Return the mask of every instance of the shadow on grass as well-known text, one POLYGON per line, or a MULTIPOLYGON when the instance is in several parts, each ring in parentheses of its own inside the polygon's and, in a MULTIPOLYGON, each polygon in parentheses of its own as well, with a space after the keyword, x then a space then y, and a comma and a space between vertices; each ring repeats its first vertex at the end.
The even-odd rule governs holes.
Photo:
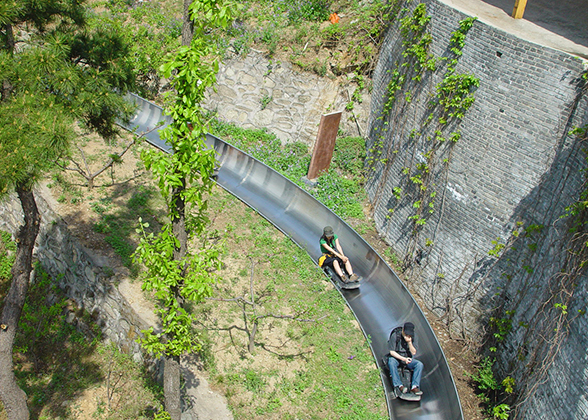
POLYGON ((159 194, 155 188, 141 185, 132 189, 124 185, 115 185, 107 196, 92 203, 92 209, 100 215, 100 221, 92 226, 93 231, 104 235, 104 241, 110 245, 114 251, 121 259, 123 265, 131 271, 131 276, 135 277, 138 272, 138 268, 132 261, 131 257, 138 243, 135 234, 139 218, 148 223, 151 230, 159 230, 160 224, 154 201, 159 194), (113 207, 112 211, 108 207, 113 207))
POLYGON ((79 396, 89 387, 103 379, 100 366, 92 357, 100 338, 100 329, 88 316, 83 316, 78 320, 72 317, 68 323, 68 316, 71 304, 57 286, 53 279, 41 269, 37 267, 37 275, 29 290, 19 325, 14 348, 15 372, 19 385, 27 394, 31 418, 37 419, 43 411, 44 417, 48 414, 53 418, 66 418, 70 414, 69 402, 79 396))
POLYGON ((130 356, 121 352, 114 344, 104 344, 98 320, 88 313, 80 309, 58 288, 56 281, 37 266, 37 275, 29 290, 19 326, 14 349, 15 373, 19 385, 27 394, 31 419, 67 419, 81 415, 85 418, 107 414, 110 419, 152 419, 161 406, 162 392, 153 375, 146 367, 135 364, 130 356))
POLYGON ((135 230, 138 226, 139 217, 145 222, 149 223, 149 231, 158 231, 161 225, 160 221, 165 214, 165 206, 156 187, 148 185, 150 181, 149 174, 144 173, 145 180, 134 177, 124 182, 111 184, 97 185, 90 191, 75 184, 66 182, 63 177, 55 177, 63 190, 68 192, 67 196, 59 197, 64 201, 70 201, 73 206, 80 201, 86 202, 92 211, 98 218, 90 217, 82 210, 70 213, 68 217, 68 224, 73 234, 79 237, 88 248, 99 250, 106 250, 110 249, 119 257, 122 264, 129 269, 131 277, 136 277, 139 268, 132 262, 132 255, 138 244, 138 238, 135 230))

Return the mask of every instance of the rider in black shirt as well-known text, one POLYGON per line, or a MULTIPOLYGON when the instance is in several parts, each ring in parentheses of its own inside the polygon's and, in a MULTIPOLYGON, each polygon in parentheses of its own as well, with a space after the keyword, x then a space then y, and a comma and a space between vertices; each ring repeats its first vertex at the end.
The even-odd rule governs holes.
POLYGON ((413 371, 411 389, 410 391, 416 395, 422 395, 420 388, 420 383, 423 367, 423 363, 413 357, 417 354, 414 326, 411 322, 407 322, 402 326, 395 328, 391 333, 389 341, 389 350, 388 365, 395 393, 397 397, 404 392, 404 388, 398 372, 398 365, 405 365, 409 370, 413 371))

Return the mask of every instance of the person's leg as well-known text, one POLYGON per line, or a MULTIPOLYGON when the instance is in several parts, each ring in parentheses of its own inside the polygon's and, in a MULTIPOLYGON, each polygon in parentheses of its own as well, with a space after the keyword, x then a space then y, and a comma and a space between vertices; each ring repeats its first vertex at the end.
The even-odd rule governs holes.
POLYGON ((353 270, 349 258, 345 264, 345 266, 346 270, 350 277, 351 276, 353 275, 353 270))
POLYGON ((333 268, 339 277, 343 278, 343 273, 340 265, 338 259, 335 259, 332 264, 333 268))
POLYGON ((347 274, 349 274, 349 278, 353 280, 357 280, 358 277, 354 274, 353 273, 353 267, 351 267, 351 260, 350 262, 348 258, 347 261, 345 264, 345 270, 347 270, 347 274))
POLYGON ((333 265, 339 270, 337 271, 336 269, 336 271, 340 278, 344 283, 348 283, 349 279, 348 275, 341 269, 344 265, 343 261, 340 258, 336 257, 334 262, 333 265))
POLYGON ((392 383, 394 387, 402 387, 402 382, 399 375, 398 370, 399 362, 396 358, 392 357, 388 357, 388 367, 390 372, 391 380, 392 378, 392 383))
POLYGON ((413 371, 411 388, 419 388, 420 390, 420 382, 424 366, 423 363, 416 359, 412 359, 411 363, 407 365, 408 368, 413 371))

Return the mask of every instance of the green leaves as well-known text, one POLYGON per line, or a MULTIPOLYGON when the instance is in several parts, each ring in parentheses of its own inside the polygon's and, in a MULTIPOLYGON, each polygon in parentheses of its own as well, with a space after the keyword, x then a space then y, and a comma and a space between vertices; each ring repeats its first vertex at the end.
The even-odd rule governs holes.
POLYGON ((442 108, 442 114, 452 118, 462 119, 469 108, 474 102, 474 92, 475 88, 479 87, 479 79, 470 74, 450 74, 445 77, 441 83, 437 85, 437 99, 442 108))
POLYGON ((189 9, 190 15, 194 24, 194 37, 203 38, 207 29, 218 28, 226 28, 231 21, 236 17, 239 6, 234 2, 223 0, 200 0, 192 2, 189 9))
POLYGON ((505 244, 501 243, 501 239, 497 238, 496 240, 492 240, 491 242, 494 247, 490 250, 488 251, 488 255, 498 258, 499 258, 501 253, 505 247, 505 244))
POLYGON ((459 29, 453 32, 450 42, 450 50, 459 58, 462 54, 462 50, 465 44, 466 35, 473 25, 473 23, 478 19, 475 17, 469 17, 464 19, 459 22, 460 26, 459 29))
POLYGON ((142 290, 151 291, 157 299, 157 310, 162 322, 162 331, 155 334, 153 328, 143 331, 144 336, 141 340, 142 346, 157 356, 164 355, 178 356, 187 352, 196 351, 200 348, 196 334, 192 327, 193 320, 191 315, 179 304, 185 300, 195 302, 200 302, 206 297, 211 296, 212 290, 211 284, 216 280, 215 270, 219 268, 220 262, 218 258, 220 252, 215 248, 202 250, 195 254, 188 253, 186 257, 178 260, 174 259, 174 250, 180 246, 179 240, 173 234, 171 224, 165 224, 158 236, 151 233, 147 234, 145 229, 149 226, 141 220, 137 232, 141 234, 142 238, 133 256, 135 262, 145 265, 146 270, 142 275, 143 281, 142 290))
POLYGON ((71 126, 73 121, 64 108, 55 102, 55 98, 50 95, 23 93, 9 100, 0 103, 0 195, 8 192, 17 183, 32 183, 46 170, 50 168, 58 157, 65 152, 73 136, 71 126))
POLYGON ((15 51, 7 37, 1 38, 0 69, 0 83, 9 87, 9 93, 5 92, 0 105, 0 194, 6 193, 16 182, 31 184, 60 157, 67 155, 69 144, 74 137, 73 122, 76 118, 108 139, 116 133, 115 118, 125 118, 131 111, 120 96, 114 93, 115 88, 123 94, 134 81, 128 69, 125 45, 118 41, 116 33, 96 35, 80 25, 69 25, 73 22, 82 23, 83 9, 80 2, 64 0, 59 2, 17 0, 0 6, 0 21, 7 25, 15 25, 25 22, 41 29, 51 21, 56 30, 49 32, 33 32, 28 39, 15 39, 25 46, 15 51), (96 45, 104 45, 100 51, 96 45))
MULTIPOLYGON (((216 162, 214 150, 209 150, 205 143, 207 124, 200 103, 204 100, 206 91, 215 84, 218 67, 218 56, 209 31, 217 27, 226 26, 232 17, 233 10, 225 2, 214 0, 193 1, 190 7, 191 16, 197 17, 194 22, 195 30, 191 45, 180 47, 176 53, 169 56, 160 67, 163 76, 170 79, 174 89, 166 98, 166 112, 173 122, 159 133, 172 149, 170 154, 152 150, 142 152, 142 158, 147 169, 151 171, 157 179, 162 194, 168 201, 169 218, 175 222, 182 220, 186 214, 186 224, 193 234, 202 234, 208 225, 206 196, 211 192, 213 183, 211 179, 216 162)), ((203 247, 195 253, 186 249, 186 225, 167 223, 158 235, 147 234, 141 219, 138 231, 143 237, 134 255, 135 261, 145 266, 143 289, 153 292, 158 301, 158 310, 162 323, 162 332, 155 333, 152 329, 144 332, 145 336, 141 341, 143 346, 157 355, 177 356, 200 349, 197 336, 192 327, 193 318, 183 307, 185 301, 200 302, 213 293, 211 285, 216 279, 215 271, 219 268, 219 252, 217 246, 203 247)))

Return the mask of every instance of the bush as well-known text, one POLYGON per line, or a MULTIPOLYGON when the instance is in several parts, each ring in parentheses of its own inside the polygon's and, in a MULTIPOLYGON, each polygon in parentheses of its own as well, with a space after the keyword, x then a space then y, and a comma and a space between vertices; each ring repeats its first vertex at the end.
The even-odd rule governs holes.
POLYGON ((482 391, 478 396, 485 405, 487 413, 495 419, 504 420, 508 420, 510 413, 510 405, 506 403, 514 391, 514 379, 511 377, 507 377, 501 382, 494 376, 493 367, 496 360, 487 356, 482 361, 476 374, 472 375, 468 374, 472 380, 476 383, 478 390, 482 391))
POLYGON ((312 0, 308 1, 302 0, 285 0, 281 6, 282 11, 287 12, 288 16, 288 20, 292 23, 298 23, 304 21, 324 21, 328 19, 330 12, 331 2, 328 0, 312 0))

